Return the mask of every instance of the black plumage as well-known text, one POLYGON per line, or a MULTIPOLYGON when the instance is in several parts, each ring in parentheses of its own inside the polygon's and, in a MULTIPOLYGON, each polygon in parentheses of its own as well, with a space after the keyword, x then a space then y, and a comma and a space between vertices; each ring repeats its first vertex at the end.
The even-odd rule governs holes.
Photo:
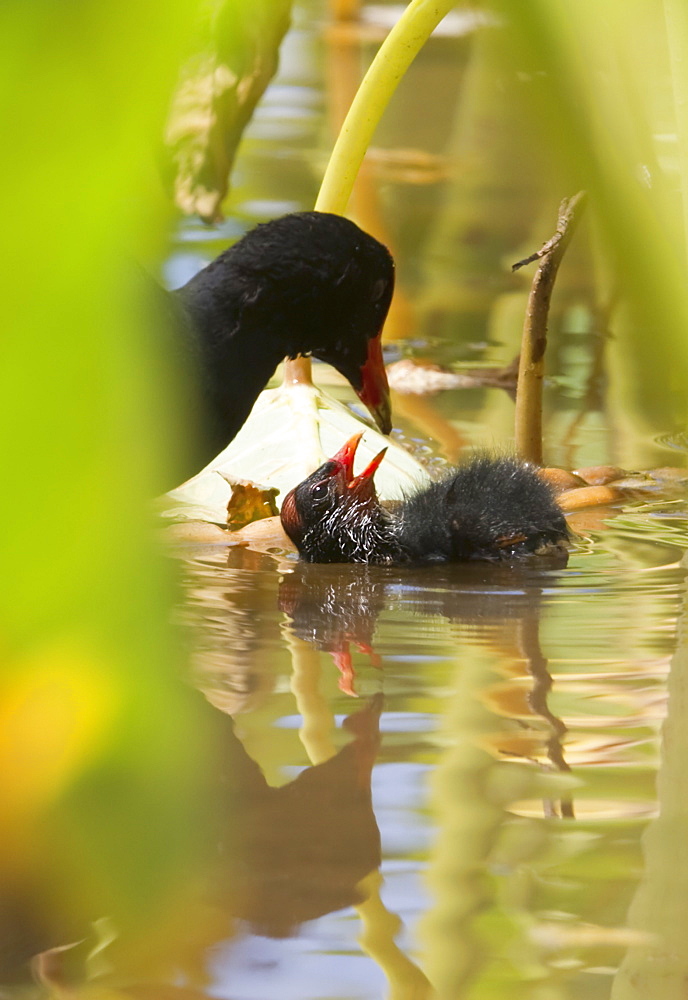
POLYGON ((195 406, 198 412, 191 415, 199 436, 194 451, 194 468, 183 470, 189 475, 219 453, 239 431, 259 394, 283 358, 307 353, 333 365, 350 383, 386 434, 391 428, 389 393, 380 346, 381 332, 394 289, 394 264, 388 249, 349 220, 327 213, 299 212, 257 226, 175 292, 168 294, 163 308, 155 307, 164 324, 174 327, 175 351, 197 388, 195 406))
POLYGON ((353 477, 353 461, 360 435, 355 436, 333 457, 286 496, 281 513, 283 526, 306 562, 354 562, 382 565, 416 565, 474 560, 503 560, 530 554, 563 553, 568 534, 565 519, 549 486, 532 466, 510 457, 480 456, 409 496, 393 510, 381 505, 374 487, 373 476, 384 454, 383 450, 358 477, 353 477))

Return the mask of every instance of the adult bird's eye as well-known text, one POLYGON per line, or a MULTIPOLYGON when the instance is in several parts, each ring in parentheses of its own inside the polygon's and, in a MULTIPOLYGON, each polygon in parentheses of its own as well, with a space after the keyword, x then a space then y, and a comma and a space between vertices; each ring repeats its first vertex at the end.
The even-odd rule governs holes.
POLYGON ((378 279, 372 287, 371 294, 371 298, 374 303, 380 300, 384 294, 387 288, 387 283, 386 279, 378 279))

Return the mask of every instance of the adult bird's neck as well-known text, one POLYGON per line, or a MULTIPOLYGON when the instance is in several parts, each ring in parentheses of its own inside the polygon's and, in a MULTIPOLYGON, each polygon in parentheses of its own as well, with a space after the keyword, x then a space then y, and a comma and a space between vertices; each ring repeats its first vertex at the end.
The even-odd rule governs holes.
POLYGON ((189 362, 195 369, 200 392, 204 395, 203 417, 204 459, 208 462, 230 442, 244 424, 256 399, 283 358, 283 348, 272 330, 258 329, 240 297, 218 294, 218 287, 205 276, 194 279, 175 293, 184 308, 189 327, 189 362))

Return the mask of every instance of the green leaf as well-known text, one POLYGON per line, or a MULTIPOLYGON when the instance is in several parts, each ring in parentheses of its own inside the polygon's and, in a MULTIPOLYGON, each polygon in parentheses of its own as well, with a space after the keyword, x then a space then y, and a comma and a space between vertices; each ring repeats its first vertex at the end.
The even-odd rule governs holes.
POLYGON ((222 218, 220 207, 229 187, 229 180, 238 145, 257 103, 277 69, 279 46, 290 22, 291 0, 216 0, 203 8, 204 16, 198 28, 195 50, 184 66, 174 96, 165 134, 165 143, 175 202, 187 214, 199 214, 206 222, 216 222, 222 218))

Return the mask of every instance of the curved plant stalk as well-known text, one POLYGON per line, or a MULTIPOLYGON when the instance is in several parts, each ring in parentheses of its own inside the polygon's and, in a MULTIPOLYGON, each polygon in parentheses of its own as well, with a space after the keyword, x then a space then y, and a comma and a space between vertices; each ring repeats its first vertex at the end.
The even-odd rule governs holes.
POLYGON ((327 167, 315 205, 315 210, 344 214, 355 179, 376 127, 400 81, 413 60, 444 16, 455 6, 456 0, 412 0, 383 43, 364 78, 344 122, 327 167))
MULTIPOLYGON (((315 210, 343 214, 348 203, 359 168, 381 117, 404 74, 437 25, 455 5, 456 0, 412 0, 383 43, 365 75, 343 124, 328 164, 315 205, 315 210)), ((285 382, 311 382, 311 365, 308 359, 300 358, 285 364, 285 382)))
MULTIPOLYGON (((365 30, 360 23, 352 18, 346 22, 341 18, 326 34, 327 53, 325 81, 328 109, 328 121, 333 144, 337 138, 361 82, 361 52, 365 30)), ((374 167, 365 157, 358 173, 347 213, 365 230, 382 242, 395 257, 394 238, 382 209, 380 188, 374 167)), ((410 336, 416 326, 415 309, 401 285, 397 283, 384 327, 385 342, 390 342, 410 336)))

